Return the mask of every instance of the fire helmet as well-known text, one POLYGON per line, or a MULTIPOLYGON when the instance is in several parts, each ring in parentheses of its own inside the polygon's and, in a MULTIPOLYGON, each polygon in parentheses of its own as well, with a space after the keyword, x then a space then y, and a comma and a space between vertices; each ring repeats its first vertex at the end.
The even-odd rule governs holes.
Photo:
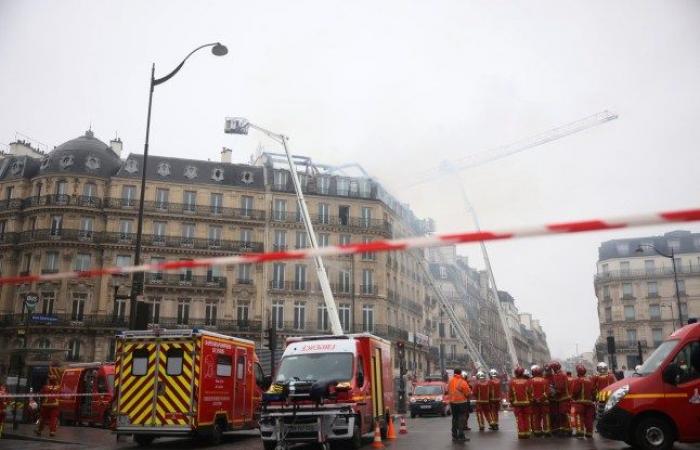
POLYGON ((514 370, 514 375, 517 377, 522 377, 524 374, 524 370, 521 366, 517 366, 514 370))
POLYGON ((477 379, 482 380, 486 379, 486 375, 483 371, 479 370, 476 375, 477 379))
POLYGON ((559 362, 557 361, 553 361, 549 363, 551 368, 554 372, 559 372, 559 371, 561 368, 561 366, 559 362))
POLYGON ((586 367, 582 364, 577 364, 576 367, 576 372, 578 376, 585 376, 586 372, 586 367))
POLYGON ((498 374, 498 373, 495 368, 494 370, 493 368, 489 370, 489 375, 491 378, 495 378, 498 374))
POLYGON ((531 366, 531 370, 530 368, 533 377, 537 377, 542 375, 542 370, 540 366, 535 364, 531 366))
POLYGON ((599 362, 596 367, 598 373, 602 374, 606 374, 608 371, 608 365, 604 362, 599 362))

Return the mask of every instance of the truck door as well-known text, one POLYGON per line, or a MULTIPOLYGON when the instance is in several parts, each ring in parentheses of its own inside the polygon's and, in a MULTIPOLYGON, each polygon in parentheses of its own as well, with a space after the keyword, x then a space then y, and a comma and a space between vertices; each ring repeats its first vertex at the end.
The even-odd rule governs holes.
POLYGON ((373 414, 375 419, 383 415, 384 414, 383 389, 382 364, 382 356, 380 348, 374 348, 371 363, 371 387, 373 410, 373 414))
MULTIPOLYGON (((80 404, 79 416, 78 422, 85 420, 89 422, 93 420, 93 406, 95 402, 95 398, 91 395, 84 395, 77 398, 80 404)), ((95 371, 92 369, 87 369, 82 371, 82 375, 80 385, 80 394, 94 394, 95 386, 95 371)))
POLYGON ((156 343, 151 343, 124 341, 123 348, 120 358, 120 365, 118 385, 119 391, 117 402, 117 411, 120 416, 126 416, 127 421, 120 420, 120 424, 127 425, 152 425, 156 374, 156 343))
POLYGON ((157 349, 158 355, 157 366, 158 376, 155 383, 155 393, 156 399, 152 422, 158 426, 188 426, 191 420, 190 411, 192 411, 192 397, 194 346, 192 341, 182 340, 184 341, 168 341, 159 343, 157 349))
POLYGON ((95 396, 94 394, 93 410, 95 414, 95 422, 107 427, 108 425, 108 415, 105 414, 110 406, 111 395, 109 391, 109 387, 107 377, 104 372, 98 372, 95 396))
POLYGON ((680 369, 679 382, 676 386, 665 384, 665 399, 669 411, 676 423, 679 433, 682 438, 695 440, 700 439, 700 341, 692 341, 685 345, 672 360, 680 369))
POLYGON ((235 365, 234 398, 233 404, 234 408, 233 417, 236 424, 243 424, 245 421, 250 410, 251 393, 248 388, 252 389, 252 386, 248 386, 248 380, 246 375, 246 371, 248 359, 247 348, 236 348, 235 365))

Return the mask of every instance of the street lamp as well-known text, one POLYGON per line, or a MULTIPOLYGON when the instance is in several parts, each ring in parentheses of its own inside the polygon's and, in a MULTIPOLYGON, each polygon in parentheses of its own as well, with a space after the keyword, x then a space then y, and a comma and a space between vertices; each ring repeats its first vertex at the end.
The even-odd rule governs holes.
POLYGON ((678 284, 676 264, 675 261, 675 256, 673 247, 671 247, 671 251, 670 255, 660 251, 654 245, 650 244, 640 244, 636 250, 637 253, 644 253, 644 247, 652 249, 660 256, 671 259, 672 264, 673 274, 674 276, 675 294, 677 302, 679 324, 682 329, 683 325, 681 303, 678 284))
MULTIPOLYGON (((146 132, 142 165, 141 186, 137 224, 137 230, 134 257, 134 265, 140 264, 145 192, 146 175, 148 155, 152 103, 154 87, 167 81, 178 73, 188 59, 197 51, 207 47, 211 47, 212 54, 216 56, 225 56, 228 52, 227 48, 219 42, 200 45, 192 51, 168 74, 160 78, 155 78, 155 64, 153 63, 152 68, 150 82, 146 132)), ((144 272, 134 272, 130 296, 130 307, 129 328, 135 330, 137 314, 137 300, 139 296, 142 296, 144 287, 144 272)))

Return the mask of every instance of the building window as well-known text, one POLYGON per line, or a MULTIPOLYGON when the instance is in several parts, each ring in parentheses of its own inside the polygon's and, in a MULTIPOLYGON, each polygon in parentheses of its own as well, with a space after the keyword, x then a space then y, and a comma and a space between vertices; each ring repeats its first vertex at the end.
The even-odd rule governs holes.
POLYGON ((654 273, 655 269, 655 261, 653 260, 645 260, 644 262, 645 268, 645 272, 648 273, 654 273))
POLYGON ((677 282, 678 289, 679 295, 685 295, 686 293, 685 280, 679 279, 677 282))
POLYGON ((350 270, 340 270, 339 275, 338 293, 350 293, 351 289, 351 274, 350 270))
POLYGON ((134 206, 135 204, 136 191, 136 187, 131 185, 122 186, 122 206, 134 206))
POLYGON ((65 199, 61 199, 61 197, 65 196, 67 193, 67 183, 65 180, 61 180, 56 183, 56 194, 59 198, 59 200, 61 200, 65 201, 65 199))
POLYGON ((441 322, 442 323, 438 323, 438 331, 439 337, 444 338, 445 336, 445 324, 441 322))
POLYGON ((54 310, 55 298, 55 292, 42 292, 41 297, 42 295, 42 307, 41 312, 45 315, 52 315, 54 310))
POLYGON ((190 300, 182 298, 178 300, 177 309, 177 325, 187 325, 189 322, 190 304, 190 300))
POLYGON ((330 236, 328 233, 319 233, 318 236, 318 246, 320 247, 324 247, 329 246, 329 242, 330 236))
POLYGON ((251 269, 251 265, 252 264, 248 263, 238 265, 238 284, 252 284, 251 276, 250 275, 251 269))
POLYGON ((196 212, 196 191, 184 191, 183 198, 183 210, 186 212, 196 212))
POLYGON ((328 194, 330 190, 330 177, 321 176, 317 178, 317 181, 318 193, 323 194, 328 194))
POLYGON ((457 357, 457 351, 456 344, 451 344, 450 347, 450 355, 449 359, 454 361, 457 357))
POLYGON ((60 236, 62 229, 62 216, 58 215, 60 216, 52 216, 51 220, 51 224, 50 231, 51 236, 60 236))
POLYGON ((661 316, 660 305, 656 304, 650 304, 649 307, 649 315, 651 320, 660 320, 661 316))
POLYGON ((274 233, 274 245, 273 243, 274 250, 282 251, 287 249, 286 238, 286 231, 282 230, 275 230, 274 233))
POLYGON ((274 263, 273 266, 272 289, 284 289, 284 283, 285 263, 274 263))
POLYGON ((612 322, 612 308, 610 307, 606 307, 604 311, 605 311, 605 322, 608 323, 612 322))
POLYGON ((243 217, 248 217, 250 216, 253 209, 253 197, 249 196, 242 196, 240 202, 241 208, 241 212, 243 217))
POLYGON ((88 253, 77 253, 75 260, 75 265, 74 270, 79 271, 85 271, 91 268, 91 255, 88 253))
MULTIPOLYGON (((376 254, 373 252, 363 252, 361 255, 361 259, 367 261, 372 261, 376 259, 376 254)), ((368 244, 372 242, 372 238, 367 237, 363 237, 362 239, 362 243, 364 244, 368 244)))
POLYGON ((363 317, 363 332, 373 332, 374 328, 374 305, 363 305, 362 311, 363 317))
POLYGON ((294 289, 301 291, 306 290, 306 265, 302 264, 296 264, 295 267, 295 284, 294 289))
POLYGON ((296 234, 296 249, 302 249, 307 247, 307 233, 304 231, 297 231, 296 234))
POLYGON ((627 305, 625 306, 624 307, 624 314, 625 320, 630 321, 634 321, 635 319, 635 307, 632 305, 627 305))
POLYGON ((127 299, 121 298, 116 298, 114 301, 114 311, 113 309, 114 318, 122 322, 125 318, 126 312, 127 299))
POLYGON ((628 344, 629 345, 638 343, 637 342, 637 330, 635 329, 627 329, 626 332, 626 337, 628 344))
POLYGON ((182 246, 193 246, 195 235, 195 230, 196 224, 192 223, 182 223, 182 246))
POLYGON ((363 198, 370 198, 371 196, 371 186, 370 181, 365 179, 366 180, 358 180, 359 196, 363 198))
POLYGON ((165 243, 165 235, 167 227, 167 222, 157 221, 153 221, 153 237, 154 243, 162 244, 165 243))
POLYGON ((128 219, 120 219, 119 224, 119 229, 120 237, 123 239, 129 239, 131 236, 133 228, 133 221, 128 219))
POLYGON ((236 315, 237 321, 239 325, 243 325, 248 323, 249 317, 249 303, 245 302, 240 302, 237 304, 236 315))
POLYGON ((72 321, 82 322, 84 318, 85 305, 87 298, 87 293, 73 293, 71 316, 72 321))
POLYGON ((0 242, 4 241, 3 240, 4 234, 5 234, 7 221, 6 220, 2 220, 1 222, 0 220, 0 242))
POLYGON ((127 267, 131 265, 132 260, 132 256, 130 255, 117 255, 116 260, 116 266, 119 267, 127 267))
POLYGON ((317 323, 318 331, 326 331, 329 329, 329 325, 328 312, 325 303, 318 304, 317 315, 317 323))
POLYGON ((223 195, 220 193, 210 193, 210 202, 211 212, 214 214, 221 214, 223 206, 223 195))
POLYGON ((451 322, 449 327, 450 331, 450 337, 452 338, 456 338, 457 336, 456 330, 452 323, 451 322))
POLYGON ((339 304, 338 309, 339 318, 341 323, 342 328, 344 332, 349 332, 351 329, 351 309, 350 304, 344 304, 339 304))
POLYGON ((210 226, 208 231, 209 247, 220 247, 222 244, 222 226, 210 226))
POLYGON ((66 360, 75 362, 80 360, 80 340, 76 339, 72 339, 69 343, 68 350, 66 360))
POLYGON ((284 321, 284 302, 281 300, 275 300, 272 304, 272 325, 277 329, 283 329, 284 321))
POLYGON ((294 329, 299 330, 303 330, 305 327, 305 302, 301 301, 294 301, 294 329))
POLYGON ((369 227, 371 226, 372 218, 372 209, 369 207, 362 207, 361 210, 362 227, 369 227))
POLYGON ((5 199, 10 200, 13 198, 13 194, 14 188, 13 186, 7 186, 5 189, 5 199))
POLYGON ((58 272, 59 268, 59 253, 55 251, 46 252, 45 257, 44 272, 49 273, 58 272))
POLYGON ((31 264, 31 254, 26 252, 23 256, 22 267, 22 272, 28 273, 30 272, 31 264))
POLYGON ((250 229, 243 229, 243 227, 240 231, 240 240, 246 245, 251 243, 252 239, 252 230, 250 229))
POLYGON ((610 289, 608 285, 604 285, 606 286, 603 286, 603 296, 604 300, 610 300, 610 289))
POLYGON ((351 236, 348 234, 340 234, 338 240, 339 238, 339 245, 349 245, 351 241, 351 236))
POLYGON ((276 170, 273 174, 273 179, 274 189, 279 190, 285 190, 287 185, 288 179, 288 172, 280 170, 276 170))
POLYGON ((376 294, 375 290, 375 286, 373 280, 373 270, 369 269, 363 269, 362 276, 363 283, 362 286, 362 294, 367 295, 372 295, 376 294))
POLYGON ((80 224, 80 230, 79 237, 84 238, 91 239, 93 235, 94 221, 93 217, 82 217, 80 224))
POLYGON ((626 354, 626 359, 627 367, 629 368, 633 368, 640 364, 639 357, 637 354, 628 354, 627 356, 626 354))
POLYGON ((657 282, 655 281, 648 281, 647 284, 648 297, 658 297, 658 293, 657 282))
POLYGON ((169 205, 169 190, 162 188, 157 188, 155 194, 155 198, 156 208, 160 209, 167 210, 169 205))
POLYGON ((340 196, 348 196, 349 194, 349 180, 344 178, 337 178, 336 181, 336 194, 340 196))
MULTIPOLYGON (((180 273, 180 283, 184 285, 188 285, 191 283, 193 274, 192 269, 191 267, 182 267, 180 273)), ((181 261, 191 261, 188 259, 181 259, 181 261)))
POLYGON ((663 329, 661 328, 652 328, 652 335, 653 343, 654 347, 656 347, 661 344, 661 343, 664 339, 663 329))
POLYGON ((623 295, 623 299, 626 299, 633 298, 633 293, 632 284, 630 283, 623 283, 622 286, 623 295))
POLYGON ((205 305, 205 325, 212 326, 216 325, 217 313, 218 302, 214 300, 208 300, 205 305))
POLYGON ((151 302, 152 312, 151 323, 155 324, 159 324, 160 314, 161 302, 162 298, 160 297, 152 297, 148 300, 151 302))
POLYGON ((620 272, 623 274, 629 274, 630 270, 630 265, 629 261, 624 261, 620 262, 620 272))
POLYGON ((287 208, 287 204, 286 200, 281 199, 277 199, 274 201, 273 214, 273 220, 278 221, 282 221, 286 220, 287 208))
POLYGON ((329 222, 329 205, 326 203, 319 203, 318 206, 318 217, 319 223, 324 224, 328 224, 329 222))
POLYGON ((95 196, 97 195, 97 191, 96 184, 91 182, 90 182, 83 184, 83 200, 88 202, 92 201, 95 196))

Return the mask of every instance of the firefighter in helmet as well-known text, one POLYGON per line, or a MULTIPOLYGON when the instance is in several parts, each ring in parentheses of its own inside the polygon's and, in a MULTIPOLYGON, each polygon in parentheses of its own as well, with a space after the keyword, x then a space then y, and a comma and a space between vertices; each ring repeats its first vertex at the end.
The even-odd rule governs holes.
POLYGON ((48 383, 41 388, 40 392, 41 402, 40 413, 40 417, 37 429, 35 431, 36 436, 40 436, 48 421, 49 429, 49 435, 54 436, 56 431, 59 412, 59 406, 57 394, 59 394, 60 387, 58 384, 58 377, 53 373, 48 376, 48 383))
POLYGON ((576 366, 577 377, 572 380, 571 390, 574 413, 574 424, 577 437, 581 438, 585 437, 592 438, 593 424, 595 409, 594 403, 596 394, 595 383, 591 378, 586 376, 586 369, 581 363, 576 366))
POLYGON ((531 368, 532 377, 531 381, 532 387, 532 392, 531 413, 533 432, 535 436, 542 436, 551 437, 551 432, 549 408, 550 384, 549 380, 543 377, 543 369, 538 365, 533 365, 531 368))
POLYGON ((484 431, 486 424, 492 425, 490 400, 491 396, 491 385, 486 375, 482 370, 477 373, 477 380, 473 392, 476 405, 476 413, 479 431, 484 431))
POLYGON ((512 409, 516 419, 518 435, 518 439, 525 439, 530 438, 532 432, 530 423, 530 408, 532 396, 532 385, 530 380, 525 377, 523 368, 519 366, 514 369, 514 377, 509 383, 508 394, 512 409))
POLYGON ((499 430, 499 413, 501 405, 502 396, 501 389, 501 381, 496 370, 492 368, 489 371, 489 383, 491 387, 490 398, 491 421, 489 425, 491 430, 499 430))
POLYGON ((561 371, 561 365, 557 360, 549 364, 553 372, 552 376, 557 406, 556 415, 558 432, 557 434, 565 436, 571 436, 571 428, 569 420, 569 416, 571 407, 571 399, 569 387, 569 379, 566 373, 561 371))

